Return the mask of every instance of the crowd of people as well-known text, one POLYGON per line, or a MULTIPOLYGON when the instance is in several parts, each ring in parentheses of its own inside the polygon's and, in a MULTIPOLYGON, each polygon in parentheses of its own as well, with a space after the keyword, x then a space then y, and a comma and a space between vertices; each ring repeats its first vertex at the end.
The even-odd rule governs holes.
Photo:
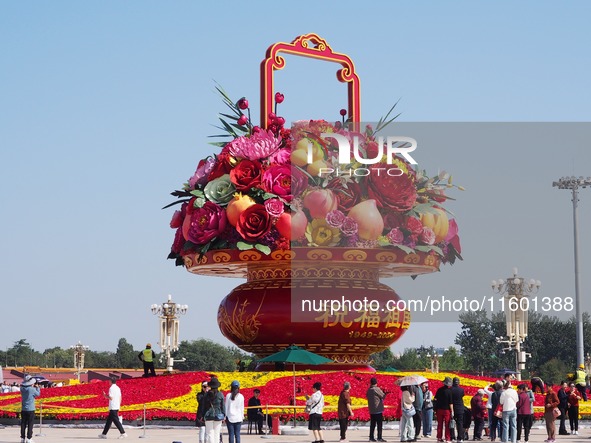
MULTIPOLYGON (((469 430, 474 423, 472 441, 481 441, 487 435, 491 442, 514 443, 528 442, 534 418, 534 393, 544 394, 544 417, 547 434, 546 443, 555 443, 557 419, 559 435, 578 435, 579 401, 586 399, 586 374, 581 364, 573 381, 562 381, 558 390, 554 390, 551 383, 545 383, 538 377, 533 377, 529 384, 515 381, 512 373, 506 373, 503 378, 476 392, 466 407, 465 394, 458 378, 445 377, 441 387, 433 394, 426 379, 420 383, 401 386, 400 417, 400 443, 416 442, 422 433, 423 438, 431 437, 434 418, 437 424, 436 438, 439 443, 463 442, 469 440, 469 430), (570 432, 566 429, 568 417, 570 432)), ((237 380, 231 382, 229 392, 224 396, 218 379, 212 375, 210 380, 201 382, 201 390, 197 395, 196 425, 199 430, 199 443, 220 443, 222 422, 226 424, 230 443, 241 443, 240 435, 246 409, 250 428, 254 425, 254 433, 264 434, 263 423, 267 418, 267 427, 271 426, 271 419, 262 412, 259 388, 254 390, 246 405, 237 380)), ((20 391, 22 398, 21 427, 21 443, 32 443, 33 423, 35 415, 35 398, 41 394, 36 378, 27 374, 20 386, 2 383, 2 393, 20 391)), ((381 389, 376 378, 372 376, 366 395, 370 418, 369 429, 369 442, 387 442, 383 437, 384 400, 388 392, 381 389)), ((315 443, 325 443, 321 423, 325 404, 321 382, 314 382, 311 395, 306 395, 306 412, 308 416, 308 429, 312 431, 315 443)), ((116 377, 112 377, 110 389, 102 394, 108 401, 109 412, 103 431, 98 438, 106 438, 112 424, 120 432, 119 438, 127 438, 119 416, 122 396, 116 377)), ((351 399, 349 382, 345 382, 339 396, 337 410, 340 432, 340 442, 345 442, 349 422, 354 416, 351 399)), ((140 355, 145 364, 146 376, 150 376, 154 357, 149 344, 140 355)))

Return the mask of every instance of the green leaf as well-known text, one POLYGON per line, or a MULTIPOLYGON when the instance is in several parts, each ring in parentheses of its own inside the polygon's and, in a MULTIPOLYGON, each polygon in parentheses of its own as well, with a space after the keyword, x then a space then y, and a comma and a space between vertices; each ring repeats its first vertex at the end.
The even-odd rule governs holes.
POLYGON ((394 246, 400 249, 404 252, 408 254, 414 253, 414 251, 413 249, 409 247, 404 245, 396 244, 394 246))
POLYGON ((192 195, 198 197, 202 197, 204 196, 204 192, 200 190, 194 190, 189 193, 192 195))
POLYGON ((239 250, 248 250, 253 249, 254 245, 239 241, 236 245, 239 250))
POLYGON ((254 247, 258 250, 266 255, 269 255, 271 251, 270 247, 260 244, 255 244, 254 247))

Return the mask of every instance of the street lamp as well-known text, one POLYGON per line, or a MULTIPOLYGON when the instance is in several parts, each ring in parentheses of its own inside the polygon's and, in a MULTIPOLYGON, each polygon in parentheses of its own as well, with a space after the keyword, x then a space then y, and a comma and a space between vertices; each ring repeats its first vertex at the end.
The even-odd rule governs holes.
POLYGON ((516 349, 516 376, 517 380, 521 380, 521 371, 525 369, 525 365, 527 354, 521 349, 521 345, 527 337, 528 333, 528 322, 529 300, 526 296, 530 293, 535 293, 541 288, 541 281, 532 279, 527 280, 518 276, 518 269, 513 267, 513 276, 506 279, 506 281, 502 279, 492 281, 491 285, 494 292, 506 296, 502 305, 504 309, 506 321, 506 330, 507 340, 497 339, 498 343, 503 343, 507 345, 506 350, 516 349))
MULTIPOLYGON (((179 339, 179 326, 180 322, 178 316, 186 314, 189 305, 181 305, 172 301, 172 296, 168 294, 168 300, 164 303, 160 305, 152 304, 150 308, 153 314, 159 316, 160 320, 160 339, 159 344, 166 354, 166 363, 168 372, 172 372, 173 368, 174 360, 171 356, 171 352, 178 349, 179 339)), ((186 361, 184 359, 176 361, 186 361)))
POLYGON ((82 372, 84 367, 84 363, 85 353, 90 347, 83 345, 79 340, 78 344, 69 347, 74 350, 74 366, 76 370, 77 376, 78 381, 80 381, 80 376, 82 372))
POLYGON ((580 285, 579 268, 578 264, 579 260, 578 247, 578 217, 577 213, 578 201, 578 192, 579 188, 585 188, 591 185, 591 177, 584 178, 571 176, 571 177, 561 177, 558 182, 553 182, 552 186, 561 189, 568 189, 572 191, 573 215, 574 239, 574 255, 575 277, 575 305, 576 327, 577 359, 577 366, 585 363, 584 362, 583 324, 582 311, 580 304, 580 285))

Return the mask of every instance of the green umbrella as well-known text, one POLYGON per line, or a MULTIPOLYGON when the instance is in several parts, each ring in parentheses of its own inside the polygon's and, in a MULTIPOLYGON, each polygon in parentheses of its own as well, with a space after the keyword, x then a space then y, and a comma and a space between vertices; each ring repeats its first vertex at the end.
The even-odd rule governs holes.
POLYGON ((285 349, 274 354, 268 356, 258 361, 259 362, 268 362, 272 363, 277 362, 292 363, 293 367, 293 396, 294 408, 293 425, 295 428, 296 412, 296 390, 295 367, 296 363, 300 364, 317 365, 325 363, 332 363, 332 360, 304 349, 295 345, 291 345, 285 349))

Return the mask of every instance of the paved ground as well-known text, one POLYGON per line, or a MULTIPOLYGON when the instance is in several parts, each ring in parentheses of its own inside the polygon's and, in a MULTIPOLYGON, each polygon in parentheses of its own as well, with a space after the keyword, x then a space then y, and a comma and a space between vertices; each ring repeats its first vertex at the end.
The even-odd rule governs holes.
MULTIPOLYGON (((183 426, 177 427, 148 427, 145 431, 141 428, 126 426, 126 431, 128 435, 127 441, 140 439, 150 443, 197 442, 198 436, 196 428, 183 426)), ((37 436, 39 429, 35 427, 35 435, 33 439, 36 443, 46 443, 83 442, 91 440, 99 441, 98 435, 102 430, 101 425, 90 425, 86 427, 64 427, 60 425, 43 426, 44 436, 37 436)), ((245 425, 241 438, 241 443, 310 443, 313 439, 311 435, 281 435, 269 436, 247 435, 245 425)), ((590 425, 586 423, 579 428, 580 435, 557 436, 557 443, 588 443, 591 436, 590 425)), ((0 443, 9 443, 20 442, 20 428, 16 426, 7 426, 0 429, 0 443)), ((347 433, 349 443, 368 443, 368 427, 351 427, 347 433)), ((536 422, 531 431, 530 443, 541 443, 546 437, 545 428, 543 422, 536 422)), ((392 443, 399 442, 398 426, 386 424, 384 427, 383 438, 392 443)), ((339 434, 338 427, 332 426, 324 432, 324 438, 327 443, 339 443, 339 434)), ((117 429, 111 429, 108 435, 108 440, 115 440, 119 436, 117 429)), ((435 438, 424 438, 418 443, 437 443, 435 438)), ((224 428, 224 433, 223 437, 224 443, 228 442, 228 438, 224 428)), ((298 431, 306 431, 304 427, 297 427, 298 431)), ((290 430, 289 426, 281 429, 290 430)))

